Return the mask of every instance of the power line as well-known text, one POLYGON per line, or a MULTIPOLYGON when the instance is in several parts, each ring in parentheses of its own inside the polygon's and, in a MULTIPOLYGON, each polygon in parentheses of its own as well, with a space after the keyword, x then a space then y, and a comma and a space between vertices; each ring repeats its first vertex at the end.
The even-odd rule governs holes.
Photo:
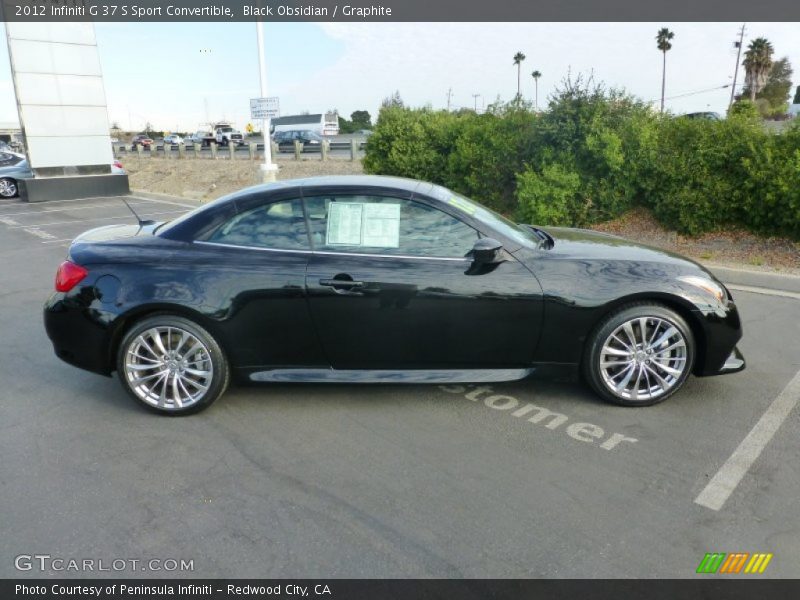
MULTIPOLYGON (((669 97, 665 97, 665 100, 670 100, 697 95, 710 92, 728 88, 732 86, 731 82, 723 85, 711 88, 689 92, 684 93, 669 97)), ((649 101, 654 102, 660 101, 660 98, 649 101)))
POLYGON ((734 47, 737 48, 737 56, 730 99, 729 104, 729 110, 732 105, 734 100, 736 85, 740 62, 741 53, 745 31, 745 24, 743 23, 739 33, 739 40, 734 42, 734 47))

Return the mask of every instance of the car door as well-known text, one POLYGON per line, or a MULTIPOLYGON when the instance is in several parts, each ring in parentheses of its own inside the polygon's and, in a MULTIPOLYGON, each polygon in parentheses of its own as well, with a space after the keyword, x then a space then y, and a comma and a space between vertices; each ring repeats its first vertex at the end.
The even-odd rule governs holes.
POLYGON ((305 276, 310 249, 302 203, 298 197, 271 198, 266 201, 257 194, 237 202, 236 211, 220 224, 195 241, 191 259, 197 281, 191 287, 204 290, 204 302, 214 314, 214 318, 223 322, 220 329, 223 345, 231 355, 231 362, 242 368, 327 367, 327 362, 322 353, 311 319, 306 299, 305 276))
POLYGON ((410 194, 319 192, 307 191, 304 199, 313 247, 306 280, 312 317, 328 360, 335 369, 450 369, 519 367, 531 364, 542 318, 542 297, 540 284, 527 268, 506 252, 506 261, 476 274, 467 255, 482 234, 450 212, 437 207, 432 200, 412 199, 410 194))

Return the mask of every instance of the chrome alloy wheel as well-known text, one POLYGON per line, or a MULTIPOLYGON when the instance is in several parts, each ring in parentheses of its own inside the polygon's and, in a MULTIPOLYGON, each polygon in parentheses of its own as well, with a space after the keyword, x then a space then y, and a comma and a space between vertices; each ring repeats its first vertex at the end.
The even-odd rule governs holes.
POLYGON ((173 410, 186 409, 203 399, 211 384, 214 374, 213 366, 209 349, 194 335, 180 328, 171 326, 160 326, 143 331, 129 344, 124 361, 125 376, 129 386, 137 396, 147 403, 160 409, 173 410))
POLYGON ((687 367, 688 354, 686 341, 679 328, 669 321, 658 317, 646 316, 628 320, 614 330, 605 341, 600 352, 599 365, 604 383, 614 395, 632 402, 653 400, 670 391, 681 379, 687 367))
POLYGON ((16 196, 18 190, 16 185, 14 181, 10 179, 0 179, 0 197, 9 198, 16 196))

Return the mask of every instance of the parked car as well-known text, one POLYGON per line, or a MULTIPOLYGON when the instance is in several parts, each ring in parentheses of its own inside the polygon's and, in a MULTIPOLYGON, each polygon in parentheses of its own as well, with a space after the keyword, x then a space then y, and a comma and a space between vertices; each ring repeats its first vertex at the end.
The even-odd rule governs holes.
POLYGON ((202 130, 194 133, 187 138, 188 143, 208 145, 208 142, 213 141, 213 134, 208 131, 202 131, 202 130))
POLYGON ((718 121, 722 120, 722 116, 719 113, 711 111, 705 111, 701 112, 688 113, 681 116, 684 118, 695 120, 701 120, 718 121))
POLYGON ((297 141, 303 144, 303 152, 319 152, 321 148, 324 138, 315 132, 308 130, 292 130, 290 131, 278 132, 274 135, 281 137, 275 140, 278 144, 279 152, 294 152, 294 142, 297 141))
POLYGON ((17 182, 19 179, 32 177, 33 174, 24 155, 15 153, 7 150, 0 150, 0 197, 5 198, 10 198, 18 196, 18 186, 17 182))
MULTIPOLYGON (((27 160, 24 155, 8 152, 0 152, 0 197, 5 198, 12 198, 17 196, 19 192, 18 180, 23 179, 32 178, 34 175, 27 160)), ((111 174, 127 174, 120 161, 114 160, 111 164, 111 174)))
POLYGON ((172 134, 164 137, 163 141, 165 145, 179 145, 184 143, 184 139, 180 136, 176 134, 172 134))
POLYGON ((163 414, 185 414, 204 409, 222 395, 234 375, 255 382, 275 381, 433 383, 513 381, 558 368, 580 372, 598 396, 617 404, 641 406, 659 403, 680 389, 690 374, 711 375, 740 371, 746 365, 735 345, 741 336, 740 318, 730 292, 702 266, 686 258, 606 234, 576 229, 519 225, 446 188, 413 180, 376 176, 311 178, 252 187, 219 199, 167 223, 118 224, 91 230, 74 239, 56 277, 56 289, 44 307, 44 324, 57 356, 75 366, 108 375, 116 371, 126 391, 141 404, 163 414))
POLYGON ((153 140, 149 136, 142 134, 134 136, 131 143, 132 147, 142 146, 148 148, 153 144, 153 140))

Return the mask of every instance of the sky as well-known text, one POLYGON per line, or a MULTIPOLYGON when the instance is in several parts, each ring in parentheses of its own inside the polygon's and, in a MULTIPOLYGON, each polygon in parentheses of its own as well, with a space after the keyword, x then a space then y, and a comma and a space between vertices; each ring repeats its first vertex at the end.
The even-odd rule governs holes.
MULTIPOLYGON (((337 109, 346 118, 355 110, 368 110, 375 118, 382 99, 398 90, 407 105, 445 108, 448 90, 452 88, 451 107, 474 106, 476 93, 478 109, 500 98, 508 101, 516 95, 517 71, 512 58, 519 50, 527 56, 522 65, 522 95, 534 101, 533 70, 540 70, 539 105, 544 107, 547 97, 568 73, 590 73, 610 87, 621 87, 646 101, 660 101, 662 57, 654 38, 663 25, 675 32, 672 50, 667 53, 667 108, 677 114, 708 110, 725 113, 731 88, 704 91, 731 83, 736 59, 734 45, 741 23, 266 23, 264 27, 269 96, 279 96, 282 115, 337 109)), ((242 129, 249 121, 249 99, 260 95, 255 23, 97 23, 96 28, 110 118, 124 129, 142 130, 147 121, 157 130, 193 131, 209 120, 229 120, 242 129)), ((748 23, 745 40, 766 36, 775 47, 775 58, 788 57, 796 71, 794 86, 800 85, 800 23, 748 23)), ((0 45, 0 121, 18 121, 5 43, 0 45)), ((740 70, 738 84, 745 79, 740 70)))

